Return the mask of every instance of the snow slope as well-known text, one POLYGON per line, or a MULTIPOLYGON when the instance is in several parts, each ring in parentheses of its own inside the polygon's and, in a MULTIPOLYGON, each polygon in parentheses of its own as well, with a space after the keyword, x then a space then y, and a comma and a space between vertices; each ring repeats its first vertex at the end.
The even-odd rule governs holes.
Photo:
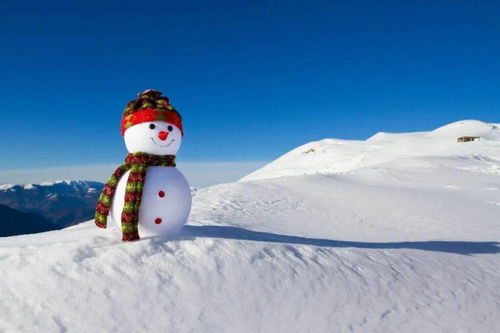
POLYGON ((219 185, 196 191, 189 223, 178 237, 169 240, 147 239, 132 243, 121 243, 115 230, 99 230, 89 222, 59 231, 0 239, 0 331, 147 332, 496 332, 500 321, 500 205, 499 158, 500 139, 494 125, 468 121, 452 124, 428 133, 379 134, 366 141, 324 140, 304 147, 321 147, 321 157, 315 157, 314 163, 298 148, 240 182, 219 185), (485 136, 479 142, 460 144, 451 142, 454 136, 475 134, 475 128, 485 136), (332 166, 344 163, 341 169, 328 168, 330 159, 332 166), (366 151, 363 161, 354 151, 366 151), (293 161, 293 168, 284 161, 286 157, 293 161), (423 149, 425 141, 434 147, 423 149))
MULTIPOLYGON (((345 172, 377 165, 386 162, 394 162, 398 160, 406 160, 406 167, 414 163, 422 165, 420 160, 411 162, 412 158, 425 157, 442 157, 456 159, 482 160, 483 156, 499 160, 500 156, 499 144, 500 138, 500 124, 490 124, 475 120, 465 120, 449 124, 429 132, 403 133, 378 133, 365 141, 329 139, 308 143, 293 150, 260 169, 246 176, 241 180, 251 180, 308 174, 345 172), (457 144, 457 139, 461 136, 480 136, 480 141, 457 144)), ((500 174, 500 170, 493 168, 496 174, 500 174)), ((487 170, 490 165, 486 163, 487 170)))

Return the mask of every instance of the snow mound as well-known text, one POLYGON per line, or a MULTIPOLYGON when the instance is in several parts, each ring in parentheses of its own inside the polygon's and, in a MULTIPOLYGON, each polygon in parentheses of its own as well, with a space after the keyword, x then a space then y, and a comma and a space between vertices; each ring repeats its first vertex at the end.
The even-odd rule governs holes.
POLYGON ((449 124, 429 132, 401 133, 389 133, 379 132, 365 141, 328 139, 308 143, 293 150, 258 170, 242 178, 242 181, 308 174, 320 174, 341 173, 382 164, 388 166, 392 163, 399 163, 403 159, 415 160, 436 157, 444 157, 453 160, 456 156, 469 157, 473 159, 477 156, 488 156, 490 160, 495 162, 500 160, 500 126, 496 124, 490 124, 475 120, 465 120, 449 124), (462 143, 458 143, 457 139, 462 136, 480 136, 480 141, 462 143))
POLYGON ((485 140, 489 140, 500 141, 500 128, 499 124, 485 123, 481 121, 475 120, 465 120, 463 121, 459 121, 440 127, 429 133, 430 136, 438 137, 453 138, 461 136, 478 136, 485 140))

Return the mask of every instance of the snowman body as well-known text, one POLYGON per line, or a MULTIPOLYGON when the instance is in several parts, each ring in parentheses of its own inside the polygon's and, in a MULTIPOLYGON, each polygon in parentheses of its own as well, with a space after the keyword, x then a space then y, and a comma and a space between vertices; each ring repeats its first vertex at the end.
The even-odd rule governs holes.
MULTIPOLYGON (((181 172, 176 167, 162 166, 149 166, 146 172, 139 211, 138 224, 140 236, 169 236, 179 231, 186 222, 190 212, 192 198, 189 184, 181 172)), ((142 152, 159 155, 175 155, 181 145, 182 135, 180 130, 170 122, 154 121, 131 126, 123 135, 129 153, 142 152)), ((125 201, 126 185, 130 171, 128 171, 119 179, 112 201, 110 215, 117 226, 121 229, 121 216, 125 201)))
MULTIPOLYGON (((176 167, 156 166, 150 166, 147 170, 142 193, 142 197, 139 212, 139 232, 141 236, 156 236, 173 234, 179 231, 185 223, 189 215, 191 204, 191 194, 189 184, 181 172, 176 167)), ((131 171, 127 171, 122 177, 118 183, 115 193, 110 214, 118 227, 121 227, 121 213, 123 209, 125 198, 125 193, 128 176, 131 171)))

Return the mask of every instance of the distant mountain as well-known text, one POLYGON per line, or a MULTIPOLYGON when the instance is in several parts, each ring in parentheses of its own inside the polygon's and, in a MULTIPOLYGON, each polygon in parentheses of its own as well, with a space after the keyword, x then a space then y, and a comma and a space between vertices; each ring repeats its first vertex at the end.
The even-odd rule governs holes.
POLYGON ((43 232, 60 229, 60 227, 54 224, 39 214, 21 212, 6 206, 0 204, 0 237, 10 236, 43 232))
POLYGON ((102 183, 93 181, 57 181, 39 184, 17 185, 0 185, 0 205, 4 205, 23 212, 29 212, 36 213, 41 215, 58 226, 63 227, 91 219, 94 214, 95 205, 103 185, 102 183))

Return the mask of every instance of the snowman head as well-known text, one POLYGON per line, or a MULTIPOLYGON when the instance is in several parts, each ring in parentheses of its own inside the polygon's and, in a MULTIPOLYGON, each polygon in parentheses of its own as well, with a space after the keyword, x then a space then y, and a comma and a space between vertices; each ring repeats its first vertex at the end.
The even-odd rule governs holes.
POLYGON ((183 135, 182 119, 179 113, 170 105, 167 97, 162 96, 161 92, 153 90, 146 90, 145 92, 138 94, 139 98, 128 103, 122 118, 122 131, 127 149, 131 153, 141 152, 158 155, 175 155, 180 147, 183 135))
POLYGON ((158 155, 175 155, 180 147, 182 139, 182 134, 180 129, 170 122, 156 121, 152 121, 134 125, 127 129, 124 134, 125 145, 130 153, 143 152, 158 155))

